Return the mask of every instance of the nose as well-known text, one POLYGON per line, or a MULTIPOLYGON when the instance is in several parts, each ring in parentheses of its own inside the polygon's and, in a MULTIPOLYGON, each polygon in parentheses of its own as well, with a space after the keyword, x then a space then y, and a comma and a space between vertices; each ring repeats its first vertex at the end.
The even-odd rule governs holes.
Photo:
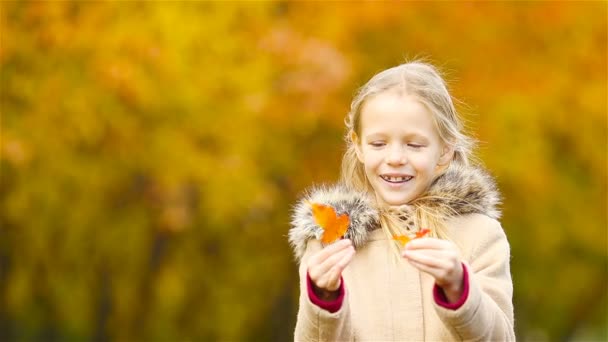
POLYGON ((402 165, 406 163, 407 159, 405 150, 399 146, 392 146, 388 152, 387 158, 386 160, 388 165, 402 165))

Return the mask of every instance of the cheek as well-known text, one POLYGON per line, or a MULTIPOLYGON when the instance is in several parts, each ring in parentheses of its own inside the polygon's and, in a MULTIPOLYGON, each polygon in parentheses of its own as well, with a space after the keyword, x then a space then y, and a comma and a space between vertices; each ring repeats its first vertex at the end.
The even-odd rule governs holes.
POLYGON ((429 155, 426 155, 422 156, 418 156, 418 158, 412 158, 411 161, 419 171, 424 171, 427 173, 432 172, 436 169, 437 163, 437 159, 433 157, 435 156, 429 155))
POLYGON ((378 151, 373 151, 369 150, 364 153, 363 160, 366 169, 369 168, 373 168, 378 166, 382 163, 383 159, 382 153, 378 151))

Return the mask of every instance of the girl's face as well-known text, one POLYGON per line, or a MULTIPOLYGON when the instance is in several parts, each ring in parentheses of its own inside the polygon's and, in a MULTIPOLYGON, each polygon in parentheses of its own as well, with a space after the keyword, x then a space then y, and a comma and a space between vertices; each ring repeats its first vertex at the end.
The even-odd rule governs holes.
POLYGON ((453 150, 442 142, 430 113, 424 105, 412 96, 404 96, 392 93, 380 93, 366 102, 361 110, 360 125, 361 137, 353 136, 358 158, 364 165, 366 176, 374 190, 379 201, 391 206, 406 204, 425 192, 435 177, 447 164, 453 155, 453 150))

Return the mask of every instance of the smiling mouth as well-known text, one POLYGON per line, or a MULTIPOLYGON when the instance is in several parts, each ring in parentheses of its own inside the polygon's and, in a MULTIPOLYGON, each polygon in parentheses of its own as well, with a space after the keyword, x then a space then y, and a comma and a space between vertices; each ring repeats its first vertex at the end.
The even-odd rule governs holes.
POLYGON ((386 181, 390 183, 404 183, 409 181, 414 178, 412 177, 414 176, 396 176, 380 175, 381 178, 386 181))

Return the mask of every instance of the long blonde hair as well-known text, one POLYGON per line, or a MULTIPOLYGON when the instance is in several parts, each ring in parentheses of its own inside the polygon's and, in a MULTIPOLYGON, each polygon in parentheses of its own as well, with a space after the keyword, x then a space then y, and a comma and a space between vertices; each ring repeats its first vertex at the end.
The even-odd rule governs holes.
MULTIPOLYGON (((346 125, 346 151, 343 157, 341 171, 341 178, 343 183, 357 190, 373 193, 373 189, 366 176, 363 164, 357 159, 355 142, 352 138, 353 133, 360 137, 361 129, 361 111, 366 101, 381 93, 390 92, 395 92, 400 95, 413 95, 431 112, 442 142, 454 148, 454 156, 449 164, 458 164, 466 166, 472 162, 472 151, 474 144, 474 140, 463 133, 464 127, 459 117, 445 82, 435 67, 430 64, 419 61, 413 61, 396 66, 378 73, 359 89, 352 101, 350 111, 345 121, 346 125)), ((388 236, 406 234, 408 230, 403 221, 403 217, 407 216, 418 229, 426 228, 431 230, 431 236, 442 238, 446 238, 444 222, 444 216, 436 210, 429 210, 420 199, 416 199, 401 208, 378 206, 382 228, 388 236)))

